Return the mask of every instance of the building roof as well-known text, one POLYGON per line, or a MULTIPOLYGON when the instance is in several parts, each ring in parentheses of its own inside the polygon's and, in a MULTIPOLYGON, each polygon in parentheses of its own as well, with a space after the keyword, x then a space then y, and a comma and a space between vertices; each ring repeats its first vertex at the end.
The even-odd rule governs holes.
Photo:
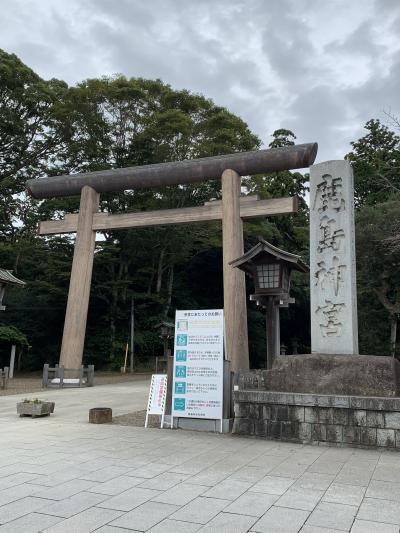
POLYGON ((251 266, 255 258, 264 255, 269 255, 273 257, 277 260, 287 264, 289 268, 305 273, 309 273, 309 267, 302 260, 300 256, 282 250, 274 246, 263 239, 259 238, 259 242, 247 252, 240 257, 229 263, 231 266, 236 267, 250 274, 253 272, 251 266))
POLYGON ((14 285, 21 285, 23 286, 27 284, 23 281, 17 278, 13 275, 11 270, 1 269, 0 267, 0 283, 14 285))

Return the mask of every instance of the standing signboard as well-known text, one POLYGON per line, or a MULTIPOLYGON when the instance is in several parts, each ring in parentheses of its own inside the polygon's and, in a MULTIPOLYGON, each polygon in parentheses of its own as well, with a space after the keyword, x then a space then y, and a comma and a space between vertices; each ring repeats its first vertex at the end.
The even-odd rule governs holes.
POLYGON ((148 424, 148 415, 161 415, 161 428, 163 428, 164 419, 166 402, 167 386, 167 375, 161 374, 153 374, 151 381, 148 402, 145 423, 145 429, 148 424))
MULTIPOLYGON (((224 318, 222 309, 215 310, 192 310, 176 311, 173 384, 172 399, 172 418, 179 417, 210 419, 220 419, 222 427, 223 409, 223 359, 224 337, 224 318)), ((173 426, 173 419, 170 425, 173 426)))

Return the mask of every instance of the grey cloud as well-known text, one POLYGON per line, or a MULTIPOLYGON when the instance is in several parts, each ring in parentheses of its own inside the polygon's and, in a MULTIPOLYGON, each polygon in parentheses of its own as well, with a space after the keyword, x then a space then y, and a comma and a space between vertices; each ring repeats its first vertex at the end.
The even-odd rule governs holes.
POLYGON ((328 44, 325 48, 325 51, 329 53, 346 54, 358 54, 372 58, 375 58, 386 51, 386 47, 376 41, 373 30, 373 25, 372 21, 364 21, 348 37, 342 40, 338 40, 328 44))
POLYGON ((30 66, 45 78, 57 77, 75 83, 85 78, 117 73, 135 77, 159 78, 177 88, 184 88, 203 94, 242 117, 267 145, 274 129, 287 126, 296 133, 299 142, 320 141, 319 159, 341 157, 349 150, 349 141, 361 134, 364 122, 387 108, 396 109, 400 72, 399 60, 395 53, 395 44, 399 45, 400 0, 352 0, 351 14, 359 12, 361 16, 355 20, 344 18, 340 22, 340 14, 349 5, 343 0, 316 3, 308 0, 191 0, 78 0, 42 1, 34 8, 24 0, 3 0, 9 7, 0 23, 0 47, 17 54, 30 66), (334 13, 338 32, 325 47, 319 41, 322 33, 315 31, 328 25, 334 13), (369 65, 357 79, 353 72, 361 60, 369 65))

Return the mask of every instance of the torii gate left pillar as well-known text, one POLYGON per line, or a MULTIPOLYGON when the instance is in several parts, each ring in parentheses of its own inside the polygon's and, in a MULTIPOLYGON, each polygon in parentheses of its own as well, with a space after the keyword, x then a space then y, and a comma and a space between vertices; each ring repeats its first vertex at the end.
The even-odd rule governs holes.
POLYGON ((243 224, 240 214, 241 179, 238 173, 229 169, 223 172, 222 177, 222 229, 223 251, 223 276, 224 298, 225 340, 226 353, 227 359, 231 361, 231 371, 236 372, 249 369, 246 293, 245 273, 237 268, 233 268, 229 263, 244 254, 243 229, 243 224))
POLYGON ((71 273, 68 297, 60 358, 60 366, 71 369, 79 369, 82 364, 91 282, 93 266, 96 233, 93 229, 93 214, 98 211, 99 195, 93 188, 86 186, 82 188, 78 218, 76 237, 71 273))

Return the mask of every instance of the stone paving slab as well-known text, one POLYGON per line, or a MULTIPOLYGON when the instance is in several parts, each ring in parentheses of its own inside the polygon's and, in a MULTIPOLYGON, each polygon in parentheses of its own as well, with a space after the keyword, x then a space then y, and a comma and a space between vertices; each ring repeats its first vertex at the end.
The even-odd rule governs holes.
MULTIPOLYGON (((224 532, 231 533, 374 533, 400 533, 400 455, 395 452, 304 445, 178 430, 164 430, 125 426, 88 424, 83 411, 96 404, 90 389, 82 389, 78 396, 67 391, 56 391, 59 416, 42 419, 19 419, 15 414, 15 400, 10 404, 10 396, 0 407, 0 533, 84 533, 94 531, 101 533, 127 533, 131 531, 158 533, 224 532), (69 413, 74 406, 81 412, 75 421, 69 413)), ((128 405, 137 392, 146 402, 143 391, 148 384, 134 382, 130 384, 101 386, 103 404, 111 406, 118 415, 119 405, 128 405)))

